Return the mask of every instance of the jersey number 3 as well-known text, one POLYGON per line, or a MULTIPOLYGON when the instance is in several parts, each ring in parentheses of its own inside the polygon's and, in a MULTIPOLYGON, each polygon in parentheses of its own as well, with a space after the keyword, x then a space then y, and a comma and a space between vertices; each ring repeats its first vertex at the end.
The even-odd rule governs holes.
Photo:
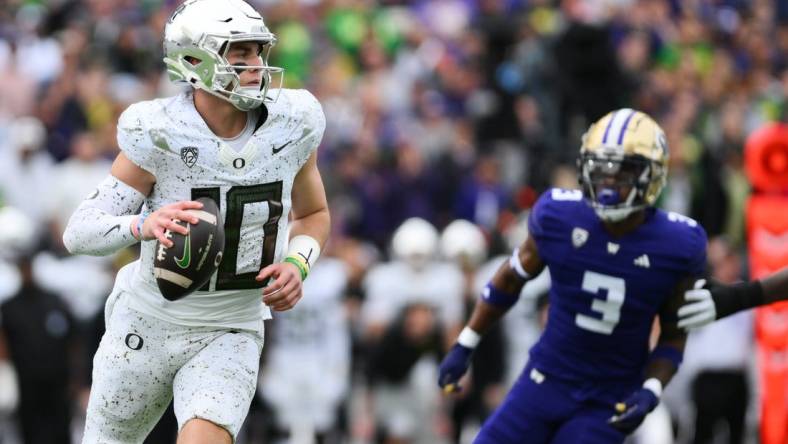
MULTIPOLYGON (((256 282, 257 271, 236 274, 239 247, 245 204, 267 203, 269 209, 268 217, 263 226, 263 244, 260 263, 262 268, 273 263, 275 253, 278 224, 283 212, 281 200, 282 196, 282 180, 266 184, 246 186, 232 186, 225 195, 226 209, 224 225, 225 231, 225 247, 222 261, 217 271, 215 291, 228 290, 250 289, 263 287, 267 282, 256 282)), ((192 189, 191 196, 193 200, 202 197, 212 198, 220 206, 220 187, 192 189)), ((209 283, 198 291, 209 291, 209 283)))
POLYGON ((600 290, 607 290, 607 298, 601 299, 594 298, 591 307, 593 311, 601 313, 601 319, 581 314, 577 314, 575 318, 576 325, 586 330, 603 334, 610 335, 620 320, 621 309, 624 303, 625 297, 625 279, 588 271, 583 274, 582 290, 597 295, 600 290))

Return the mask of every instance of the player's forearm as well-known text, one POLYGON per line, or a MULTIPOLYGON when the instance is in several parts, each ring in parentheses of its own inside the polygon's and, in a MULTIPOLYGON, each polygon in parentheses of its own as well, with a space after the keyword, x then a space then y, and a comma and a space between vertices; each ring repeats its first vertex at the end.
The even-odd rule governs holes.
POLYGON ((744 282, 740 282, 728 285, 724 285, 713 281, 709 283, 709 290, 715 306, 715 318, 719 319, 744 310, 770 304, 776 302, 788 300, 788 267, 759 280, 744 282))
POLYGON ((658 358, 660 359, 654 359, 648 366, 644 374, 644 381, 653 378, 658 379, 663 387, 667 385, 677 371, 677 369, 673 362, 667 359, 658 358))
POLYGON ((496 322, 508 312, 508 308, 503 308, 487 303, 480 299, 476 304, 467 325, 467 327, 480 335, 484 335, 496 322))
POLYGON ((111 254, 125 247, 132 245, 138 241, 133 235, 131 227, 137 217, 133 215, 115 216, 94 208, 80 208, 73 214, 63 234, 63 244, 70 253, 100 256, 111 254))
POLYGON ((527 281, 537 276, 542 270, 544 266, 539 256, 534 240, 530 237, 519 248, 515 249, 509 259, 500 266, 493 277, 483 291, 482 295, 475 307, 467 326, 475 333, 482 335, 516 303, 523 288, 527 281))
POLYGON ((296 218, 291 221, 290 238, 294 238, 299 235, 304 235, 309 236, 317 240, 321 248, 324 247, 329 235, 331 222, 328 207, 323 207, 309 214, 296 218))
POLYGON ((762 285, 764 301, 765 304, 788 300, 788 267, 786 267, 781 270, 771 275, 760 280, 762 285))
MULTIPOLYGON (((499 267, 496 273, 482 292, 481 298, 477 301, 467 326, 477 334, 483 335, 515 304, 527 280, 518 274, 514 268, 511 259, 499 267)), ((518 257, 516 253, 511 257, 518 257)))
POLYGON ((655 378, 660 382, 662 387, 665 387, 676 373, 683 359, 683 355, 686 338, 683 334, 670 339, 661 336, 659 342, 652 352, 651 356, 644 373, 644 380, 655 378))
MULTIPOLYGON (((709 290, 714 304, 715 314, 714 319, 720 319, 738 312, 767 304, 766 293, 763 284, 768 278, 763 281, 759 280, 744 282, 740 282, 728 285, 713 281, 709 282, 709 290)), ((776 301, 779 294, 779 279, 772 281, 770 280, 768 284, 770 288, 770 301, 776 301)))
POLYGON ((136 220, 136 213, 144 200, 144 195, 112 176, 108 176, 86 200, 82 202, 71 217, 63 235, 63 242, 68 251, 74 254, 101 255, 107 255, 138 242, 131 229, 136 220))

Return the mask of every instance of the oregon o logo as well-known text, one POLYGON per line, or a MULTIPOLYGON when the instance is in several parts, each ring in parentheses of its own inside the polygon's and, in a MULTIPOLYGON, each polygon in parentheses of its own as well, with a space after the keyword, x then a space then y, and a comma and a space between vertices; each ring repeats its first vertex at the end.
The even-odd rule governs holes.
POLYGON ((233 160, 233 165, 236 169, 240 169, 244 167, 245 165, 245 159, 243 158, 237 158, 233 160))
POLYGON ((130 349, 135 350, 140 350, 143 345, 143 338, 135 333, 129 333, 125 339, 125 343, 130 349))
POLYGON ((214 266, 217 267, 218 267, 221 262, 223 255, 223 254, 221 251, 217 253, 214 262, 214 266))

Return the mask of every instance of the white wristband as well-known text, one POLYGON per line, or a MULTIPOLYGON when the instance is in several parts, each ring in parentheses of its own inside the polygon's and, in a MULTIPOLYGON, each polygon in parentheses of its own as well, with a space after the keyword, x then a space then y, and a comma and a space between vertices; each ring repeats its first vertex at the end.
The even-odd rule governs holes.
POLYGON ((320 244, 317 240, 310 236, 306 235, 297 235, 290 239, 286 257, 294 257, 304 261, 308 268, 312 267, 318 258, 321 252, 320 244))
POLYGON ((660 380, 656 378, 650 378, 644 382, 643 387, 651 391, 655 394, 658 399, 660 398, 663 390, 662 384, 660 380))
POLYGON ((473 349, 477 346, 481 339, 481 335, 480 335, 472 329, 470 327, 466 326, 461 332, 458 337, 457 343, 465 347, 473 349))
POLYGON ((519 248, 515 248, 511 256, 509 261, 509 265, 522 279, 527 280, 531 278, 531 276, 523 267, 519 257, 519 248))

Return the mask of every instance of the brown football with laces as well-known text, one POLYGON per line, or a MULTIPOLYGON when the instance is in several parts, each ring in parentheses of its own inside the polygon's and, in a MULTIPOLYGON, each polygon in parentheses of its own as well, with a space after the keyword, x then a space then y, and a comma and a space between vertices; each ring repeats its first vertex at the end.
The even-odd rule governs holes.
POLYGON ((175 219, 177 224, 187 227, 189 232, 185 235, 167 230, 165 234, 173 243, 173 247, 167 248, 160 241, 156 242, 154 262, 154 275, 159 289, 164 298, 171 301, 180 299, 196 291, 208 283, 220 264, 223 256, 225 236, 221 214, 216 203, 211 198, 200 198, 195 200, 203 204, 203 209, 186 209, 200 220, 195 225, 175 219))

